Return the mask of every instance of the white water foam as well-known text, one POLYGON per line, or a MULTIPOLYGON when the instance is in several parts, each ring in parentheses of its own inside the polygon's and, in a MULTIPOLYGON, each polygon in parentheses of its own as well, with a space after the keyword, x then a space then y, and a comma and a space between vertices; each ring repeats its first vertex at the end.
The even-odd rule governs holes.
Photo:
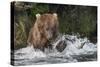
POLYGON ((39 64, 54 63, 69 62, 78 62, 78 60, 72 57, 75 55, 79 55, 77 56, 82 55, 90 55, 95 53, 96 51, 97 53, 97 44, 94 44, 90 42, 87 38, 78 38, 77 36, 73 35, 63 35, 62 37, 61 35, 59 39, 58 37, 58 40, 51 45, 53 45, 53 49, 52 50, 46 49, 45 48, 45 52, 43 52, 39 50, 35 50, 32 46, 28 46, 24 48, 17 50, 15 50, 14 56, 15 62, 14 60, 15 64, 16 65, 22 65, 35 64, 39 64), (58 52, 56 48, 57 44, 61 41, 65 41, 67 46, 66 47, 62 52, 58 52), (69 40, 66 40, 67 37, 69 40), (69 41, 70 40, 72 41, 69 41))

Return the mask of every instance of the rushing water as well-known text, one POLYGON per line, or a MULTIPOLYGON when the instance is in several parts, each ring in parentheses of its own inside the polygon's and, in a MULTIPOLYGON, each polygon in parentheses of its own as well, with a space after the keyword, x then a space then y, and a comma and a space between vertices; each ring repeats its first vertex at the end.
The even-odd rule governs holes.
POLYGON ((90 42, 87 38, 78 38, 77 36, 73 35, 63 35, 59 37, 52 45, 53 45, 53 49, 52 50, 48 49, 44 49, 46 50, 43 52, 39 50, 35 50, 32 46, 28 46, 24 48, 19 49, 14 51, 14 65, 19 65, 17 66, 22 65, 29 65, 36 64, 34 65, 39 64, 47 64, 62 63, 76 62, 87 61, 96 61, 97 59, 97 44, 94 44, 90 42), (56 47, 57 45, 60 41, 65 41, 66 46, 67 45, 65 49, 61 52, 57 51, 56 47), (69 40, 66 40, 67 37, 69 40))

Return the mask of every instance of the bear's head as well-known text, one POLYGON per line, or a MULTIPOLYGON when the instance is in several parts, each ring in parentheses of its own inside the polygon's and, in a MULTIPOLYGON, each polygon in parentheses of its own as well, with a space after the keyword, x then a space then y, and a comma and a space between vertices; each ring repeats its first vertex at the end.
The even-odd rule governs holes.
POLYGON ((36 13, 36 18, 37 18, 36 22, 38 26, 39 32, 40 30, 41 37, 43 37, 44 39, 44 37, 49 40, 57 36, 58 31, 58 27, 59 23, 58 22, 58 18, 56 13, 50 14, 46 13, 48 14, 41 14, 43 15, 37 14, 36 13))

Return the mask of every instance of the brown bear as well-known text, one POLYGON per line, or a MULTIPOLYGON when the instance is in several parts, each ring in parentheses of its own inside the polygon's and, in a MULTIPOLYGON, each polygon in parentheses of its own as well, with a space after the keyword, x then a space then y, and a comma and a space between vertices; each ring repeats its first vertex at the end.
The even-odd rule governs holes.
POLYGON ((31 29, 29 33, 28 39, 27 42, 29 45, 33 45, 33 47, 37 49, 41 49, 48 48, 50 41, 57 37, 58 33, 58 28, 59 24, 57 14, 55 13, 51 14, 47 13, 45 14, 41 14, 43 15, 37 14, 36 15, 36 21, 34 25, 31 29))

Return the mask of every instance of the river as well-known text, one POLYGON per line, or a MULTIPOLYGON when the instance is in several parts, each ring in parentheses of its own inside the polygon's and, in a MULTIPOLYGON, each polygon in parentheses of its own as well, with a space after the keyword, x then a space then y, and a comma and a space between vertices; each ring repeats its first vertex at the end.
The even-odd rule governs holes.
POLYGON ((52 50, 48 49, 44 49, 46 50, 44 52, 39 50, 36 50, 32 47, 34 46, 29 46, 16 50, 14 50, 14 56, 13 61, 15 66, 30 65, 44 64, 48 64, 63 63, 68 63, 77 62, 92 61, 96 61, 97 59, 97 44, 94 44, 89 41, 86 37, 82 38, 80 38, 76 35, 63 35, 59 37, 52 45, 53 45, 53 49, 52 50), (66 46, 67 45, 63 51, 61 52, 57 51, 56 46, 58 45, 56 44, 60 42, 61 41, 65 41, 66 46), (66 40, 67 37, 69 40, 66 40), (72 41, 69 41, 70 40, 72 41))

